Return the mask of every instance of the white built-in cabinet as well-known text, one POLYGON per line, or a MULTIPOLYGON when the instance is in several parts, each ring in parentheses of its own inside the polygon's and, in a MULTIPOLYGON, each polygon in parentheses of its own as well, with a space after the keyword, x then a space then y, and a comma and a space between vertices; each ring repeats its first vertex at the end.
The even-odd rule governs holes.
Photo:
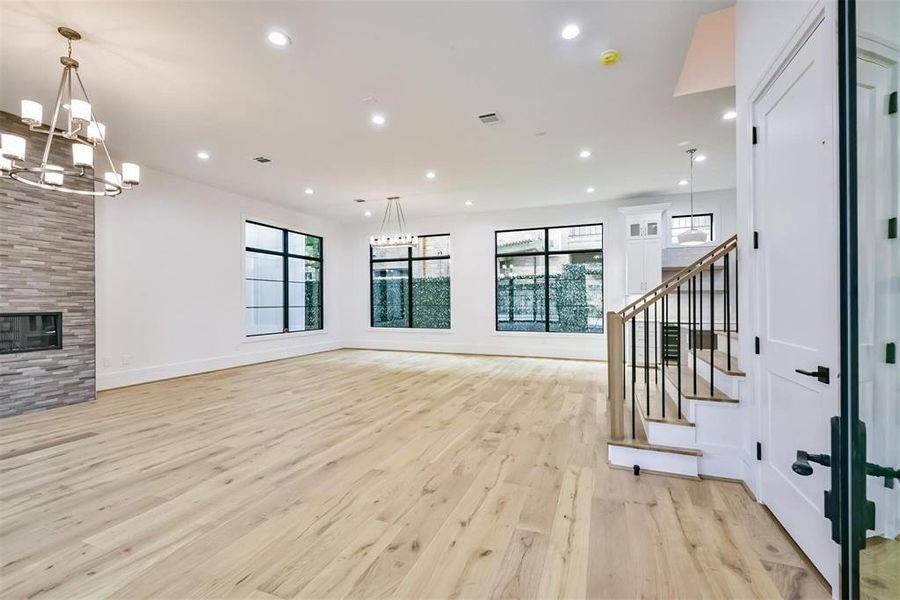
POLYGON ((626 295, 631 296, 644 294, 662 282, 662 215, 667 206, 654 205, 650 207, 629 207, 621 209, 626 215, 626 295))

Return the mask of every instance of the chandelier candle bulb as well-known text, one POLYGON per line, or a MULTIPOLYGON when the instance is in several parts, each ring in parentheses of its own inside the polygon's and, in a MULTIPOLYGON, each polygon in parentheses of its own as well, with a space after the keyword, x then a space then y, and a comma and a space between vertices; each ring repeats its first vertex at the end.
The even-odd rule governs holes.
POLYGON ((61 186, 64 182, 63 168, 55 165, 47 165, 46 170, 43 175, 45 184, 55 186, 61 186))
POLYGON ((74 166, 79 167, 93 167, 93 147, 86 144, 73 144, 72 146, 73 162, 74 166))
POLYGON ((90 103, 77 99, 73 99, 70 104, 70 113, 73 120, 74 121, 82 123, 92 123, 92 109, 90 103))
POLYGON ((105 140, 105 125, 99 122, 91 121, 88 126, 87 131, 87 136, 89 140, 97 142, 105 140))
POLYGON ((4 158, 13 159, 24 160, 25 156, 26 141, 24 138, 10 134, 2 134, 0 137, 0 153, 4 158))
POLYGON ((130 185, 137 185, 140 181, 140 168, 137 164, 127 163, 122 163, 122 179, 125 184, 130 185))
POLYGON ((21 120, 25 123, 31 126, 38 126, 42 124, 42 115, 43 111, 42 106, 40 103, 30 100, 21 100, 21 120))
POLYGON ((0 157, 0 172, 9 172, 12 168, 12 161, 6 158, 0 157))

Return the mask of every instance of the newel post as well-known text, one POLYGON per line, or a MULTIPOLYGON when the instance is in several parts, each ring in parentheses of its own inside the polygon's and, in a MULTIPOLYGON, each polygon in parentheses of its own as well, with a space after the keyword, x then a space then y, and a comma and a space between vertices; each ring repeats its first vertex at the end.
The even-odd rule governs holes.
POLYGON ((622 440, 625 436, 625 419, 624 376, 622 367, 624 358, 623 342, 624 338, 624 320, 617 312, 609 311, 606 316, 608 380, 607 399, 607 414, 609 421, 609 440, 622 440))

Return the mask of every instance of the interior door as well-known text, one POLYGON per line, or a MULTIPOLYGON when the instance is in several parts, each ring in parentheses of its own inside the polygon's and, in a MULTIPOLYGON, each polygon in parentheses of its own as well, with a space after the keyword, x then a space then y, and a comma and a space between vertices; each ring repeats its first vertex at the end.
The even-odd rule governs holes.
MULTIPOLYGON (((863 425, 851 443, 865 448, 851 455, 861 457, 852 467, 864 472, 863 497, 854 498, 852 502, 861 506, 866 503, 872 512, 857 525, 863 539, 858 558, 858 593, 863 598, 900 598, 900 441, 900 377, 896 347, 900 339, 900 288, 897 284, 900 269, 900 234, 892 233, 889 222, 900 214, 900 175, 897 114, 890 114, 890 94, 897 89, 900 50, 859 38, 856 65, 857 201, 858 244, 857 275, 859 365, 858 416, 863 425)), ((860 19, 871 22, 883 17, 884 5, 859 3, 860 19), (866 11, 873 11, 872 18, 864 19, 866 11)))
POLYGON ((644 293, 644 248, 642 239, 628 239, 626 250, 626 293, 629 295, 640 295, 644 293))
POLYGON ((757 392, 761 408, 763 438, 761 492, 763 501, 836 590, 839 577, 839 547, 831 539, 831 524, 824 515, 823 492, 831 487, 829 469, 821 468, 805 477, 792 470, 798 450, 826 454, 830 452, 830 417, 839 414, 839 348, 838 191, 835 173, 834 89, 835 83, 832 32, 820 23, 788 64, 753 105, 753 120, 759 132, 754 150, 754 216, 759 238, 757 273, 761 346, 757 392))

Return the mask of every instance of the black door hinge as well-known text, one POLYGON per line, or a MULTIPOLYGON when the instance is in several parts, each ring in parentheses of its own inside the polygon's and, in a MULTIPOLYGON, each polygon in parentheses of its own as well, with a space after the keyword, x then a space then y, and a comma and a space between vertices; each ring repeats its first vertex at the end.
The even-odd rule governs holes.
POLYGON ((888 101, 888 114, 894 114, 898 112, 898 91, 894 91, 889 94, 888 101))
POLYGON ((762 446, 761 442, 757 442, 756 445, 756 459, 759 461, 763 460, 762 459, 762 446))
POLYGON ((897 217, 893 217, 888 220, 888 239, 896 239, 898 235, 898 221, 897 217))
POLYGON ((759 246, 759 232, 754 230, 753 235, 753 248, 758 250, 759 246))
POLYGON ((753 125, 751 132, 752 144, 755 145, 758 143, 758 138, 757 127, 753 125))
POLYGON ((754 341, 754 350, 756 355, 760 355, 760 338, 757 336, 754 341))

